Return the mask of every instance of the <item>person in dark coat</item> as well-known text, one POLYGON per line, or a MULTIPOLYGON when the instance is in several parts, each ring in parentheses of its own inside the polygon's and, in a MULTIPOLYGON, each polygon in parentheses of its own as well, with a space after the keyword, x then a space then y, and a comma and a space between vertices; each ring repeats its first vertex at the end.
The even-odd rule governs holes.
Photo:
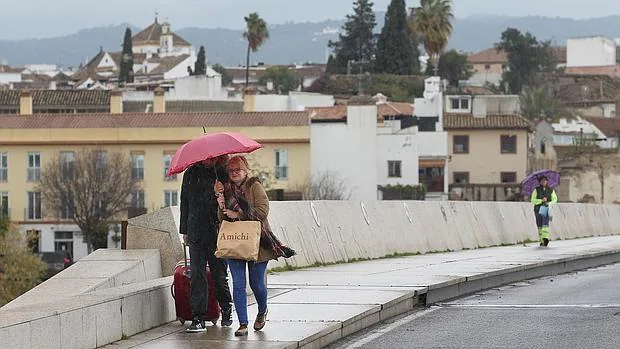
POLYGON ((226 155, 215 159, 210 159, 193 165, 184 172, 180 201, 180 232, 183 236, 185 243, 189 245, 191 274, 189 303, 192 310, 193 321, 186 332, 206 332, 205 322, 208 300, 208 285, 204 272, 207 261, 216 286, 215 293, 221 308, 222 315, 221 326, 232 326, 232 299, 228 282, 227 265, 225 261, 215 257, 218 230, 219 226, 218 215, 218 204, 215 189, 216 183, 228 181, 228 176, 224 167, 228 158, 226 155))

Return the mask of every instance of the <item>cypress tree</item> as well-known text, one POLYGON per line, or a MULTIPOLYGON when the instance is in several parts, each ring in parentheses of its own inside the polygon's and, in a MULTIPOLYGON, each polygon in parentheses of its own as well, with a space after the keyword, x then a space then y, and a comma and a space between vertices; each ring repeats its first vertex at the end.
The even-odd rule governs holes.
POLYGON ((409 27, 407 18, 406 5, 404 0, 392 0, 385 15, 385 23, 378 40, 377 46, 376 69, 377 73, 382 73, 402 75, 410 75, 419 71, 419 65, 417 43, 414 36, 409 27))
POLYGON ((207 71, 206 62, 206 55, 204 46, 200 46, 199 52, 194 67, 193 75, 206 75, 206 69, 207 71))
POLYGON ((126 28, 123 44, 123 47, 120 65, 119 82, 121 85, 125 83, 130 83, 134 82, 133 65, 134 64, 133 60, 132 37, 131 28, 126 28))

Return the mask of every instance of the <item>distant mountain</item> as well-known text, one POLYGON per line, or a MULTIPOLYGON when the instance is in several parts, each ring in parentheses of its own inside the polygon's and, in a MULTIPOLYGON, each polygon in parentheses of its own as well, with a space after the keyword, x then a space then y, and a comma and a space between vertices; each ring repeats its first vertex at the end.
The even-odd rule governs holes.
MULTIPOLYGON (((516 27, 523 31, 530 31, 539 39, 550 40, 556 45, 565 45, 568 37, 603 35, 612 38, 620 38, 620 16, 613 16, 584 20, 542 17, 513 17, 479 15, 457 20, 454 24, 454 33, 449 46, 468 52, 473 52, 490 47, 499 40, 502 31, 509 27, 516 27)), ((35 39, 15 41, 0 40, 0 61, 7 60, 9 64, 15 66, 32 63, 51 63, 63 66, 76 66, 87 61, 97 53, 100 46, 109 51, 119 51, 126 25, 122 25, 87 29, 68 36, 45 39, 35 39)), ((327 56, 327 41, 337 39, 337 31, 345 20, 329 20, 315 23, 289 23, 270 26, 271 35, 268 43, 252 56, 252 63, 265 62, 273 64, 279 64, 311 62, 324 62, 327 56)), ((242 38, 242 31, 227 29, 184 28, 176 32, 197 47, 205 45, 209 62, 227 65, 245 65, 246 45, 242 38)), ((383 25, 384 13, 377 13, 377 32, 383 25)), ((130 25, 134 33, 138 29, 130 25)))

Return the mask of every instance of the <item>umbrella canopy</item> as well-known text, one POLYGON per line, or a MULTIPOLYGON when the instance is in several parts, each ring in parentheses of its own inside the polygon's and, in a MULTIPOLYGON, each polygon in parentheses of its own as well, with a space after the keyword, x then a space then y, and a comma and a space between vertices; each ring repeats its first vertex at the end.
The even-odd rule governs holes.
POLYGON ((535 189, 540 185, 539 181, 541 177, 546 177, 548 181, 548 187, 553 188, 560 184, 560 175, 558 172, 546 169, 544 170, 536 171, 527 176, 521 183, 522 189, 522 194, 525 196, 530 196, 535 189))
POLYGON ((186 143, 177 150, 172 160, 167 175, 170 176, 184 171, 192 165, 198 162, 223 155, 241 153, 249 153, 261 148, 262 145, 240 133, 232 132, 222 132, 218 133, 205 134, 186 143))

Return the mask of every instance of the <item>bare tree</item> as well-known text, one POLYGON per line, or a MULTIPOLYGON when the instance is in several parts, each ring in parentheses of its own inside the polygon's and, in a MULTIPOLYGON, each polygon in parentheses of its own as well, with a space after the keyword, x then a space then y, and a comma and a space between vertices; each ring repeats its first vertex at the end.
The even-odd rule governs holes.
POLYGON ((106 248, 110 220, 130 208, 131 194, 139 189, 138 180, 132 173, 131 162, 125 154, 118 152, 108 154, 104 149, 83 149, 77 152, 63 152, 50 161, 41 174, 41 179, 37 186, 37 190, 41 193, 43 204, 50 211, 58 214, 60 218, 72 219, 81 229, 88 247, 88 252, 101 248, 106 248))
POLYGON ((305 200, 348 200, 351 195, 351 191, 346 180, 336 173, 331 171, 327 171, 323 172, 320 172, 310 177, 306 183, 295 189, 302 193, 305 200))

